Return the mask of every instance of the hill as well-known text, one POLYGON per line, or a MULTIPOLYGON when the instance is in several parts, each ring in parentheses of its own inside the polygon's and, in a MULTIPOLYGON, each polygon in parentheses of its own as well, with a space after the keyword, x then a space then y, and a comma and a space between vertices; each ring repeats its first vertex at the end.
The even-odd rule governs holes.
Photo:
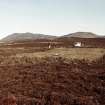
POLYGON ((62 36, 65 37, 72 37, 85 38, 95 38, 99 37, 99 36, 93 33, 89 32, 75 32, 77 33, 73 33, 66 35, 62 36))
POLYGON ((29 40, 42 39, 53 39, 57 37, 55 36, 48 35, 40 34, 35 34, 27 32, 28 33, 16 33, 9 35, 1 40, 3 42, 9 42, 22 41, 23 40, 24 41, 29 40))
MULTIPOLYGON (((66 35, 60 36, 60 37, 48 35, 41 34, 25 33, 16 33, 9 35, 1 40, 1 42, 8 43, 9 41, 9 43, 13 42, 11 46, 17 47, 20 46, 20 45, 26 47, 24 46, 28 47, 27 46, 33 47, 31 46, 38 47, 47 47, 48 49, 49 43, 50 43, 52 47, 73 47, 75 42, 80 42, 82 43, 82 47, 96 47, 105 48, 105 38, 104 36, 100 36, 93 33, 87 32, 78 32, 74 33, 66 35)), ((1 45, 2 47, 2 44, 1 45)))
POLYGON ((10 35, 9 35, 1 40, 3 42, 8 42, 23 41, 27 41, 39 39, 49 39, 53 40, 51 39, 62 38, 67 38, 65 37, 69 38, 73 38, 71 37, 76 38, 104 38, 104 35, 103 37, 99 37, 99 36, 93 33, 89 32, 78 32, 65 35, 60 36, 60 37, 49 35, 40 34, 36 33, 37 34, 26 32, 28 33, 14 33, 10 35))
POLYGON ((14 33, 10 35, 9 35, 1 40, 1 42, 16 42, 21 41, 19 42, 23 41, 27 41, 38 40, 49 40, 50 38, 50 40, 54 39, 58 39, 59 38, 61 39, 64 38, 62 39, 67 38, 105 38, 105 36, 100 36, 90 32, 77 32, 65 35, 59 36, 61 37, 49 35, 40 34, 36 33, 37 34, 26 32, 28 33, 14 33))

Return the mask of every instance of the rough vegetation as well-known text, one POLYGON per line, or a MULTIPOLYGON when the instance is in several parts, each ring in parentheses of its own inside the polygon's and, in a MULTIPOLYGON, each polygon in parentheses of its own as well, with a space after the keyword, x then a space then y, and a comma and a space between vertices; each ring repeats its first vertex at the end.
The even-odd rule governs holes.
POLYGON ((45 47, 46 48, 32 47, 27 47, 23 48, 25 47, 14 48, 10 47, 9 48, 5 47, 7 48, 0 48, 0 64, 4 65, 11 64, 12 64, 12 65, 16 63, 21 64, 25 64, 26 61, 26 63, 28 62, 34 64, 36 61, 36 59, 40 61, 40 58, 51 57, 53 56, 54 57, 60 56, 61 57, 69 59, 88 59, 90 61, 94 60, 100 57, 104 54, 105 54, 105 49, 103 48, 56 48, 52 49, 54 48, 49 49, 45 47))
POLYGON ((67 39, 64 38, 60 39, 58 39, 51 42, 51 41, 40 40, 28 42, 22 43, 24 42, 8 43, 0 44, 0 105, 8 105, 8 103, 12 103, 10 105, 23 105, 105 105, 105 48, 104 50, 105 43, 104 39, 84 39, 76 38, 78 39, 71 38, 70 41, 68 37, 67 39), (85 43, 86 47, 93 47, 91 48, 70 48, 76 40, 85 43), (97 45, 102 48, 92 48, 97 45), (8 93, 12 94, 13 96, 8 96, 8 93), (47 48, 50 44, 52 48, 47 48), (16 99, 14 97, 15 95, 16 99), (13 99, 12 101, 10 100, 13 99))
POLYGON ((98 59, 93 61, 89 61, 84 59, 80 60, 76 59, 71 60, 63 58, 64 57, 46 57, 38 59, 39 58, 34 58, 34 61, 37 61, 33 63, 33 59, 27 59, 27 57, 21 58, 17 60, 19 62, 13 62, 16 60, 12 59, 14 61, 9 61, 12 63, 8 63, 4 65, 0 64, 0 97, 4 96, 9 92, 15 96, 16 96, 17 102, 18 105, 105 105, 105 54, 104 56, 98 59))

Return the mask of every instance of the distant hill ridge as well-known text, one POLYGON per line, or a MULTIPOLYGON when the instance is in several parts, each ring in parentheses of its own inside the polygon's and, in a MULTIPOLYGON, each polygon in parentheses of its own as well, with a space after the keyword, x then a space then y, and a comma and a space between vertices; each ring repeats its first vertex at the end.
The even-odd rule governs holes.
POLYGON ((6 42, 18 41, 25 40, 29 40, 42 39, 53 39, 57 37, 55 36, 47 35, 41 34, 35 33, 37 34, 26 32, 28 33, 16 33, 9 35, 1 40, 1 41, 6 42))
POLYGON ((95 38, 99 37, 99 36, 93 33, 89 32, 75 32, 77 33, 73 33, 66 35, 62 36, 65 37, 72 37, 85 38, 95 38))
POLYGON ((26 32, 28 33, 16 33, 9 35, 1 40, 3 42, 13 42, 11 41, 15 42, 14 41, 29 40, 42 39, 51 39, 62 38, 66 37, 67 39, 68 37, 71 38, 71 37, 78 38, 105 38, 105 36, 100 36, 90 32, 78 32, 65 35, 59 37, 50 35, 38 34, 39 33, 33 34, 35 33, 26 32))

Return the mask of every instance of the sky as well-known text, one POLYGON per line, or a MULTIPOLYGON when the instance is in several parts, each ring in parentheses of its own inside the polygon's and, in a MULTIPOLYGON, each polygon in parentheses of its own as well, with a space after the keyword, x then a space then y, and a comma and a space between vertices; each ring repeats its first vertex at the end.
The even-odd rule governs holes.
POLYGON ((93 33, 101 35, 105 35, 105 0, 0 0, 0 38, 2 38, 10 34, 15 33, 23 33, 28 32, 54 35, 58 35, 58 36, 67 34, 80 31, 87 32, 93 32, 93 33))

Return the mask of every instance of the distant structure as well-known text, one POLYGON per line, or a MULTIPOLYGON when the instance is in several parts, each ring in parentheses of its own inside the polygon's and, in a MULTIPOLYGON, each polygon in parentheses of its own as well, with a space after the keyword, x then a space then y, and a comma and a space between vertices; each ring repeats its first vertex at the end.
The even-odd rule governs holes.
POLYGON ((51 45, 49 45, 48 48, 51 49, 51 45))
POLYGON ((74 47, 82 47, 82 42, 75 42, 74 45, 74 47))

